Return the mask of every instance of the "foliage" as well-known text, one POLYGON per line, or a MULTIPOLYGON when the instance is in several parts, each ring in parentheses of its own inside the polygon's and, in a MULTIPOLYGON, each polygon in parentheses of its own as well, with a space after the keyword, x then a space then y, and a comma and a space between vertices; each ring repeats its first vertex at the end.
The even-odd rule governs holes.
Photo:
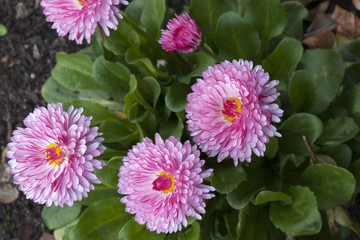
POLYGON ((186 55, 164 51, 157 42, 160 32, 174 12, 161 0, 134 0, 126 9, 116 31, 111 31, 110 37, 103 39, 97 35, 93 36, 91 45, 78 53, 72 54, 61 52, 56 54, 57 63, 41 92, 47 102, 61 102, 66 106, 84 107, 84 114, 94 116, 92 125, 98 125, 105 139, 104 145, 108 148, 100 158, 107 162, 107 166, 95 173, 103 183, 89 193, 89 197, 69 208, 44 208, 42 216, 50 229, 55 229, 55 236, 64 239, 246 239, 342 239, 350 232, 343 229, 349 228, 360 235, 359 224, 353 222, 342 206, 353 198, 360 185, 360 150, 357 138, 360 124, 360 76, 359 65, 360 39, 330 50, 303 50, 301 43, 302 22, 308 11, 298 2, 281 3, 276 0, 191 0, 189 11, 203 33, 204 47, 209 54, 200 50, 186 55), (182 231, 167 236, 148 231, 144 225, 138 225, 120 202, 121 197, 117 192, 117 175, 122 158, 130 147, 145 137, 153 138, 155 131, 165 138, 172 135, 182 140, 190 139, 186 126, 184 110, 187 95, 191 90, 191 86, 204 70, 223 59, 231 60, 240 58, 250 60, 262 65, 272 79, 281 80, 278 89, 281 93, 279 102, 284 112, 281 124, 276 125, 283 138, 270 140, 265 156, 261 158, 253 157, 252 162, 234 167, 231 158, 219 164, 214 159, 203 157, 206 161, 205 168, 214 168, 214 173, 209 181, 217 190, 215 198, 207 201, 206 213, 201 221, 190 221, 191 225, 182 231))

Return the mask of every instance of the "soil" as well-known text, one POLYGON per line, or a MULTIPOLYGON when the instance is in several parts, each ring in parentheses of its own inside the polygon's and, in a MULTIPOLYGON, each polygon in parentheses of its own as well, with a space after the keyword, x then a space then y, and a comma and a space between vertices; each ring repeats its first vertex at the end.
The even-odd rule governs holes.
MULTIPOLYGON (((79 46, 70 41, 65 37, 58 37, 56 31, 51 28, 51 24, 46 22, 39 3, 40 0, 0 0, 0 24, 7 26, 8 32, 4 37, 0 37, 0 82, 1 86, 0 91, 0 151, 4 150, 13 130, 19 126, 23 126, 22 121, 36 107, 43 106, 46 104, 41 95, 41 89, 46 79, 50 76, 50 72, 55 64, 55 53, 59 51, 64 51, 68 53, 75 52, 86 45, 79 46)), ((41 211, 43 206, 26 199, 20 192, 19 196, 14 202, 6 204, 0 204, 0 240, 16 240, 14 239, 27 240, 34 239, 48 240, 53 239, 52 235, 52 231, 47 228, 41 217, 41 211)), ((191 0, 167 0, 167 4, 173 7, 177 12, 181 11, 184 5, 188 5, 191 0)), ((358 221, 360 220, 360 208, 354 206, 349 209, 353 218, 358 221)), ((348 239, 357 239, 354 234, 348 239)), ((355 206, 359 206, 359 200, 355 206)), ((343 3, 348 1, 338 1, 343 3)))

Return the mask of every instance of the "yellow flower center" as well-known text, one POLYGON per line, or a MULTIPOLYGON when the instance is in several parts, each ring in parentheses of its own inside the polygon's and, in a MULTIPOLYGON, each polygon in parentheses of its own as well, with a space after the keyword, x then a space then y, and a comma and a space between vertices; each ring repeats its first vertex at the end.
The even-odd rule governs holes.
POLYGON ((174 178, 172 175, 165 172, 161 172, 153 182, 152 184, 154 190, 159 191, 166 193, 168 193, 174 190, 174 178))
POLYGON ((60 146, 54 143, 50 143, 47 147, 45 151, 45 156, 48 163, 55 165, 60 165, 63 159, 65 154, 60 146))
POLYGON ((226 119, 230 122, 231 122, 235 119, 238 118, 238 113, 242 112, 241 105, 241 103, 239 99, 235 97, 234 97, 227 99, 223 104, 223 108, 222 112, 225 118, 226 119))
POLYGON ((79 5, 83 6, 88 4, 89 3, 83 0, 78 0, 79 5))

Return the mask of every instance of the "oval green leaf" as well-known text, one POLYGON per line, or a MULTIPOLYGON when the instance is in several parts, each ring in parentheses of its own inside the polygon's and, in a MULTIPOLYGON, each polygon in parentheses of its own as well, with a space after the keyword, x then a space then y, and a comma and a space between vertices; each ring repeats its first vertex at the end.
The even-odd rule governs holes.
POLYGON ((234 165, 232 161, 223 161, 215 170, 211 178, 211 184, 216 190, 217 191, 223 194, 229 193, 234 190, 235 190, 239 183, 246 180, 246 173, 241 165, 234 167, 234 165))
POLYGON ((69 239, 84 240, 113 239, 117 239, 118 232, 123 225, 131 218, 131 215, 125 212, 125 204, 120 203, 120 197, 112 197, 94 203, 87 208, 81 215, 78 223, 72 230, 69 234, 69 239))
POLYGON ((263 61, 262 65, 265 71, 268 72, 272 79, 277 79, 281 81, 279 86, 284 85, 285 88, 289 82, 289 78, 301 59, 303 52, 303 48, 300 41, 289 37, 284 37, 273 52, 263 61))
POLYGON ((165 235, 165 234, 162 233, 158 234, 155 232, 151 231, 146 228, 146 225, 141 225, 136 222, 135 222, 134 218, 131 218, 131 219, 127 221, 125 225, 123 225, 118 233, 117 239, 120 240, 127 240, 131 239, 142 240, 150 240, 148 239, 155 240, 159 240, 164 239, 165 235))
POLYGON ((359 130, 358 126, 352 118, 348 117, 337 117, 339 118, 335 118, 327 120, 324 125, 324 129, 322 134, 316 141, 317 144, 328 146, 332 145, 336 145, 349 140, 356 136, 359 130))
POLYGON ((72 222, 77 218, 81 211, 81 205, 77 203, 74 203, 72 207, 70 207, 66 205, 63 207, 58 206, 56 207, 53 205, 49 207, 44 206, 41 213, 41 216, 44 221, 49 229, 54 229, 63 227, 72 222))
POLYGON ((317 138, 321 135, 323 130, 323 126, 322 122, 319 118, 314 115, 306 113, 297 113, 288 118, 285 122, 283 122, 279 129, 280 133, 282 134, 282 138, 279 139, 280 145, 280 151, 287 153, 294 153, 297 157, 310 155, 304 143, 303 136, 306 136, 307 140, 310 144, 314 143, 317 138))
POLYGON ((334 51, 321 49, 314 50, 308 50, 305 52, 301 61, 301 65, 311 73, 316 84, 316 98, 314 106, 310 110, 310 112, 317 114, 324 112, 337 95, 339 90, 340 84, 342 83, 345 70, 345 65, 340 55, 334 51))
POLYGON ((254 205, 258 205, 265 204, 271 202, 277 201, 281 201, 284 205, 288 205, 292 203, 293 201, 291 197, 285 193, 281 192, 277 192, 265 190, 266 191, 262 191, 257 195, 255 200, 253 201, 254 205))
POLYGON ((92 63, 91 59, 87 56, 80 53, 67 54, 64 52, 56 52, 56 59, 57 63, 51 72, 52 77, 62 85, 68 88, 73 90, 86 89, 99 89, 99 86, 95 82, 93 78, 92 63))
POLYGON ((218 20, 216 29, 215 34, 215 41, 217 45, 219 51, 219 55, 225 59, 255 59, 255 58, 259 52, 260 46, 260 41, 259 36, 257 32, 252 26, 247 23, 237 14, 233 12, 228 12, 221 15, 218 20))
POLYGON ((281 202, 272 202, 270 207, 270 211, 269 215, 271 220, 275 226, 288 235, 293 236, 308 235, 312 235, 320 232, 322 224, 320 212, 318 211, 317 206, 316 199, 313 192, 309 188, 301 186, 292 186, 284 192, 292 198, 293 203, 289 205, 285 205, 281 202))
POLYGON ((291 104, 296 112, 303 112, 307 111, 312 108, 315 103, 317 91, 317 87, 314 79, 310 72, 306 70, 299 70, 294 73, 289 82, 289 96, 291 104))
POLYGON ((356 181, 354 177, 350 172, 345 169, 333 165, 325 164, 316 164, 308 167, 304 172, 301 180, 302 184, 309 187, 314 193, 317 199, 318 207, 321 209, 326 209, 333 208, 337 206, 345 203, 351 199, 355 189, 356 185, 356 181))

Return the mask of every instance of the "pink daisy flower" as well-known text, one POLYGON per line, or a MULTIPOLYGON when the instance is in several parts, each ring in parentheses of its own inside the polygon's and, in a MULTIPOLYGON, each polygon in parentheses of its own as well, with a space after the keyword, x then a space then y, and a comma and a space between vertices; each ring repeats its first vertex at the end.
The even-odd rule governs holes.
POLYGON ((175 137, 171 137, 164 142, 158 133, 155 136, 155 144, 148 138, 144 138, 142 143, 133 146, 132 150, 129 151, 127 156, 123 158, 123 166, 120 167, 119 174, 118 193, 128 195, 122 198, 121 202, 126 204, 126 211, 135 215, 135 221, 140 224, 147 223, 147 228, 152 231, 168 233, 179 231, 182 229, 182 225, 187 227, 187 216, 194 217, 201 220, 200 214, 205 214, 205 204, 202 199, 211 199, 215 195, 208 192, 216 190, 213 187, 202 184, 203 180, 211 175, 212 169, 202 171, 201 167, 204 165, 205 161, 199 159, 200 151, 188 141, 183 144, 178 141, 175 137))
POLYGON ((19 189, 25 194, 28 199, 33 199, 34 202, 51 206, 53 202, 55 206, 60 205, 61 207, 65 204, 72 206, 74 201, 80 201, 83 197, 87 197, 87 192, 95 188, 91 183, 101 183, 93 173, 94 168, 101 169, 106 163, 93 159, 103 153, 106 148, 100 145, 104 138, 96 137, 102 134, 97 132, 98 127, 90 127, 90 122, 92 117, 86 117, 81 114, 84 109, 74 109, 72 105, 66 113, 63 109, 61 103, 56 104, 48 104, 47 109, 43 107, 37 108, 25 118, 24 122, 25 128, 18 128, 14 131, 10 142, 7 146, 9 149, 6 156, 11 159, 8 163, 11 168, 10 173, 14 175, 14 183, 19 185, 19 189))
POLYGON ((266 149, 265 143, 268 143, 270 137, 276 136, 281 137, 271 122, 279 122, 283 112, 277 104, 272 103, 280 95, 275 87, 280 82, 277 80, 269 81, 269 76, 259 64, 253 68, 253 62, 240 59, 239 61, 234 60, 232 62, 225 61, 212 67, 202 73, 204 79, 197 79, 197 81, 192 87, 193 92, 187 95, 187 99, 188 103, 185 108, 188 128, 194 141, 199 145, 200 149, 211 157, 218 155, 217 159, 219 163, 229 155, 234 161, 235 166, 241 161, 251 162, 252 151, 258 156, 263 156, 266 149))
POLYGON ((188 53, 196 49, 199 45, 201 41, 201 33, 198 27, 193 19, 186 13, 179 16, 175 15, 177 17, 170 20, 167 25, 168 30, 161 30, 162 37, 159 40, 159 44, 161 44, 163 49, 167 51, 177 51, 183 53, 188 53))
POLYGON ((58 36, 64 36, 69 33, 69 40, 75 40, 77 44, 81 44, 85 37, 89 44, 94 33, 97 26, 102 28, 106 36, 110 35, 108 28, 116 30, 118 22, 115 16, 122 18, 117 5, 121 4, 126 5, 129 3, 125 0, 41 0, 41 5, 43 8, 43 12, 46 16, 46 20, 53 23, 52 28, 57 30, 58 36))

